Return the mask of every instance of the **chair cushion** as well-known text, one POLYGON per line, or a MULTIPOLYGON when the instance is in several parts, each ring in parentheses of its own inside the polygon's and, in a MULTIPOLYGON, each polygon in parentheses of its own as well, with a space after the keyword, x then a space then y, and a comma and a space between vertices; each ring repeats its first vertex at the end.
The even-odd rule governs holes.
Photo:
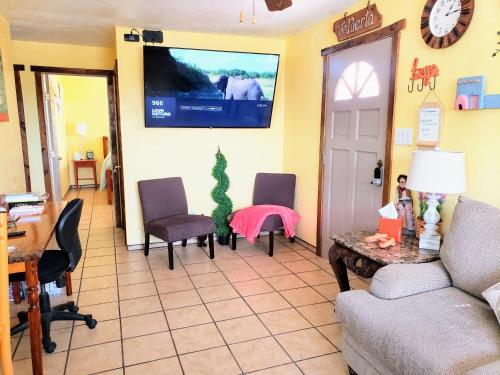
POLYGON ((147 224, 146 227, 147 232, 167 242, 174 242, 190 238, 213 233, 215 232, 215 225, 211 217, 200 215, 175 215, 154 220, 147 224))
POLYGON ((454 212, 451 226, 449 231, 446 235, 440 253, 441 258, 452 279, 454 286, 482 299, 482 292, 500 280, 500 209, 494 207, 487 204, 462 197, 460 197, 454 212))
POLYGON ((378 299, 365 291, 351 291, 338 294, 336 302, 336 316, 342 323, 345 330, 372 355, 394 374, 426 375, 431 374, 461 374, 497 360, 500 355, 500 332, 497 321, 488 304, 454 287, 450 287, 399 299, 389 300, 378 299))
POLYGON ((69 257, 64 251, 58 250, 45 250, 40 260, 38 266, 38 274, 40 283, 45 284, 55 281, 69 269, 70 265, 69 257))
POLYGON ((487 301, 490 305, 497 318, 497 319, 500 324, 500 282, 485 290, 482 294, 483 296, 487 301))

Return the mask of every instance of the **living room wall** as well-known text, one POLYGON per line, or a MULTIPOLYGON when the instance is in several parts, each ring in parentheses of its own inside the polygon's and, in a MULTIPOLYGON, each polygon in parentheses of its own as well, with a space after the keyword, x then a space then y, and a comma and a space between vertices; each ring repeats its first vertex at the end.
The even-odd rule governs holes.
POLYGON ((142 43, 128 43, 123 41, 123 34, 129 32, 130 28, 117 27, 116 32, 116 49, 118 62, 121 120, 124 166, 125 203, 127 230, 127 243, 131 245, 143 243, 142 214, 139 199, 137 184, 139 180, 176 176, 182 176, 186 190, 190 213, 210 215, 215 206, 209 194, 216 183, 211 174, 211 170, 215 162, 215 154, 219 145, 228 160, 228 173, 231 185, 228 195, 232 198, 235 210, 251 203, 254 179, 257 172, 283 172, 283 162, 285 71, 283 63, 285 59, 285 40, 280 40, 213 34, 164 31, 164 46, 281 54, 281 63, 279 72, 271 127, 267 129, 146 129, 144 121, 143 76, 143 62, 142 43))
MULTIPOLYGON (((456 44, 446 49, 434 50, 426 45, 420 36, 420 18, 426 0, 406 1, 380 0, 375 3, 383 16, 383 27, 406 17, 406 29, 401 32, 394 121, 395 127, 410 127, 414 129, 414 140, 416 136, 418 109, 427 92, 406 92, 414 57, 420 58, 420 65, 437 64, 440 70, 436 92, 444 106, 443 136, 441 146, 443 150, 462 151, 466 153, 468 196, 500 207, 500 196, 494 187, 500 186, 500 174, 497 169, 500 158, 500 148, 497 143, 500 138, 500 109, 458 112, 453 110, 457 77, 484 75, 486 79, 486 93, 491 94, 500 93, 500 57, 492 58, 492 53, 498 40, 496 33, 499 29, 500 1, 476 1, 474 17, 468 31, 456 44)), ((298 229, 298 236, 312 244, 316 243, 317 200, 321 105, 323 71, 321 49, 338 43, 332 30, 333 22, 342 17, 343 13, 327 19, 288 39, 286 45, 287 54, 286 67, 285 141, 284 164, 285 171, 297 174, 296 208, 303 218, 298 229)), ((394 199, 397 175, 408 171, 411 154, 415 146, 393 146, 393 160, 391 182, 391 192, 394 199)), ((445 228, 449 225, 452 211, 457 197, 451 196, 445 206, 444 219, 445 228)), ((366 1, 360 1, 346 12, 351 13, 366 6, 366 1)))

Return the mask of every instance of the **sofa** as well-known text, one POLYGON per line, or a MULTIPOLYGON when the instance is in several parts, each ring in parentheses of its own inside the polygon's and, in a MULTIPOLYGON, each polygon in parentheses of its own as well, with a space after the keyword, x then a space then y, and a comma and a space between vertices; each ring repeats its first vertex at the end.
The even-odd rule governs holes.
POLYGON ((339 293, 336 302, 336 314, 343 327, 343 342, 342 355, 348 365, 351 374, 366 375, 378 374, 413 375, 500 375, 500 325, 493 310, 480 293, 500 281, 500 209, 471 199, 460 197, 454 212, 451 227, 445 238, 440 251, 440 260, 433 263, 389 265, 378 270, 372 280, 370 291, 356 290, 339 293))

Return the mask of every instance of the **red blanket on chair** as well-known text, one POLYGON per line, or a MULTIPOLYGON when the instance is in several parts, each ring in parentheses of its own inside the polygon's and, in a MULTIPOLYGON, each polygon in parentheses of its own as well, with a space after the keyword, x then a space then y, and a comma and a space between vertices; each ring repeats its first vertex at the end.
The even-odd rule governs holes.
POLYGON ((293 210, 287 207, 274 205, 256 205, 237 211, 235 214, 230 224, 234 232, 245 236, 250 243, 254 243, 266 218, 271 215, 279 215, 282 220, 286 237, 295 237, 295 227, 300 220, 300 216, 293 210))

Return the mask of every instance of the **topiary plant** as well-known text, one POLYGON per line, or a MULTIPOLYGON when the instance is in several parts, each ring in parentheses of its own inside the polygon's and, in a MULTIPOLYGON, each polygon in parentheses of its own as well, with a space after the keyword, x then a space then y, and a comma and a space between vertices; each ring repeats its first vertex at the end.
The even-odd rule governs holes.
POLYGON ((229 226, 228 217, 232 212, 232 201, 226 193, 229 188, 229 178, 225 172, 227 165, 227 161, 224 155, 220 151, 219 147, 216 156, 216 162, 212 170, 212 176, 217 180, 217 184, 214 188, 211 193, 212 198, 218 205, 212 213, 212 217, 216 226, 216 232, 218 241, 221 245, 225 245, 229 243, 229 237, 230 231, 229 226))

